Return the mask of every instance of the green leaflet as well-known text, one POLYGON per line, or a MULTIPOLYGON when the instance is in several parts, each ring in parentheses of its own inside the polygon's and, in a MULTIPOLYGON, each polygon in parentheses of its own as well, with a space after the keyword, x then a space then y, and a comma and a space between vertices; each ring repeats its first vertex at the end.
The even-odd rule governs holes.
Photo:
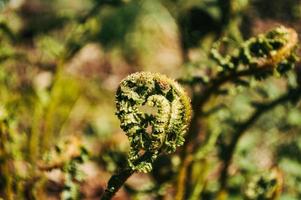
POLYGON ((121 127, 126 133, 130 142, 130 149, 128 161, 131 169, 143 172, 148 172, 152 170, 152 164, 159 154, 161 152, 171 153, 175 151, 177 147, 183 145, 184 141, 184 134, 186 133, 191 117, 191 110, 190 99, 179 84, 173 80, 163 75, 157 73, 143 72, 140 72, 130 75, 121 82, 116 94, 116 104, 117 110, 116 114, 121 122, 121 127), (156 111, 150 112, 153 107, 156 111))

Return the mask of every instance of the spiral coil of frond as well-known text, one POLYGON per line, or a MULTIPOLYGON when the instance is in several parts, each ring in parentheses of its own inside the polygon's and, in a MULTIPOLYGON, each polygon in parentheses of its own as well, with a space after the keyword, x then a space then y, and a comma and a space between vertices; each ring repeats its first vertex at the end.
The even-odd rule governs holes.
POLYGON ((256 200, 260 199, 269 200, 274 200, 278 199, 280 195, 283 188, 283 175, 279 169, 275 167, 271 169, 271 170, 263 172, 254 176, 251 180, 247 185, 244 192, 245 194, 245 199, 250 200, 256 200))
POLYGON ((145 172, 151 171, 153 162, 161 152, 171 153, 175 151, 177 147, 183 145, 184 141, 184 134, 186 133, 191 117, 191 110, 190 99, 179 84, 173 80, 163 75, 157 73, 143 72, 139 72, 130 75, 121 82, 116 94, 116 104, 117 110, 116 114, 121 122, 121 127, 126 133, 130 141, 129 166, 134 170, 145 172))
POLYGON ((241 65, 245 65, 253 68, 257 68, 259 67, 269 69, 275 69, 279 72, 282 73, 292 68, 292 64, 296 60, 294 52, 296 48, 298 39, 298 36, 295 30, 281 26, 263 34, 261 34, 246 41, 232 54, 224 56, 221 55, 218 49, 221 44, 221 42, 216 43, 215 47, 211 51, 213 57, 224 70, 233 70, 241 65))

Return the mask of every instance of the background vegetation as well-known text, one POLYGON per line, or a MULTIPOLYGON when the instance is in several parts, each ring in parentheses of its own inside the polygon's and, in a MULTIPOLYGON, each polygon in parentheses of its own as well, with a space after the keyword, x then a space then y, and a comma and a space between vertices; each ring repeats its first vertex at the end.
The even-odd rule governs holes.
MULTIPOLYGON (((118 168, 126 164, 129 143, 115 114, 115 92, 121 79, 133 72, 140 71, 160 72, 178 80, 185 86, 193 102, 203 92, 204 82, 211 79, 220 69, 210 50, 219 41, 226 36, 229 47, 221 48, 225 56, 247 39, 281 24, 293 28, 301 34, 301 0, 100 0, 0 0, 0 189, 0 199, 8 200, 17 199, 99 199, 109 178, 118 168)), ((192 147, 184 147, 172 155, 163 155, 158 158, 150 174, 136 173, 130 177, 115 199, 217 199, 273 199, 294 200, 301 199, 301 105, 297 98, 281 101, 268 109, 262 106, 290 92, 301 83, 301 66, 298 62, 294 69, 281 76, 277 74, 262 80, 253 77, 225 85, 202 107, 203 118, 195 118, 198 132, 186 139, 192 147), (260 110, 257 118, 242 132, 225 175, 223 171, 229 152, 228 145, 239 128, 237 124, 247 121, 255 110, 260 110), (263 193, 271 188, 275 192, 269 197, 252 197, 252 192, 263 193)), ((200 108, 194 106, 194 113, 201 113, 200 108)))

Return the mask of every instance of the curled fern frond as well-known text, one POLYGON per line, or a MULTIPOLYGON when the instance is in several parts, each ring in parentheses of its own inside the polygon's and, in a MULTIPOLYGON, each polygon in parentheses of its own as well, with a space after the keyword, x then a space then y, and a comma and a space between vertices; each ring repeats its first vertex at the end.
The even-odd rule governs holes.
POLYGON ((291 57, 295 48, 297 44, 298 38, 296 31, 292 29, 281 26, 270 31, 265 34, 262 34, 256 37, 252 38, 245 42, 241 51, 240 55, 243 59, 245 64, 250 64, 251 66, 268 67, 274 67, 282 63, 291 57))
POLYGON ((248 184, 245 190, 245 199, 250 200, 274 200, 278 199, 282 191, 283 183, 283 175, 279 169, 275 167, 271 169, 271 170, 263 172, 263 173, 255 175, 248 184))
POLYGON ((233 70, 242 65, 254 68, 276 69, 280 73, 284 72, 291 68, 296 58, 294 53, 297 45, 298 39, 298 35, 294 29, 284 27, 283 25, 264 34, 261 34, 246 41, 236 50, 233 51, 233 54, 222 56, 219 52, 218 48, 219 48, 221 42, 216 43, 211 52, 212 56, 224 70, 233 70))
POLYGON ((116 94, 116 104, 117 110, 116 114, 121 122, 121 127, 126 133, 130 141, 129 166, 134 170, 145 172, 151 171, 153 162, 161 152, 171 153, 175 151, 177 146, 183 145, 184 141, 184 134, 186 133, 191 117, 191 110, 190 99, 179 84, 173 80, 163 75, 157 73, 143 72, 139 72, 130 75, 121 82, 116 94))

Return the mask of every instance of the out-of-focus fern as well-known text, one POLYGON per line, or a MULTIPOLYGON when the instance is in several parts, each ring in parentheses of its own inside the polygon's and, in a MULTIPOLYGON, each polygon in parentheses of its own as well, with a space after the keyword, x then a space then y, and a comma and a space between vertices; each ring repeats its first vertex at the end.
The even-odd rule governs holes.
POLYGON ((80 167, 88 158, 88 153, 78 138, 73 137, 60 144, 56 145, 54 149, 46 154, 43 162, 40 162, 39 165, 40 170, 45 171, 49 171, 55 169, 59 169, 63 172, 64 176, 64 185, 61 197, 64 200, 76 200, 80 199, 79 184, 83 181, 84 177, 83 171, 81 171, 80 167))
POLYGON ((276 168, 274 168, 269 171, 264 172, 260 174, 253 176, 251 181, 248 184, 245 190, 245 196, 247 200, 273 200, 278 199, 282 189, 283 185, 283 178, 281 172, 276 168))

